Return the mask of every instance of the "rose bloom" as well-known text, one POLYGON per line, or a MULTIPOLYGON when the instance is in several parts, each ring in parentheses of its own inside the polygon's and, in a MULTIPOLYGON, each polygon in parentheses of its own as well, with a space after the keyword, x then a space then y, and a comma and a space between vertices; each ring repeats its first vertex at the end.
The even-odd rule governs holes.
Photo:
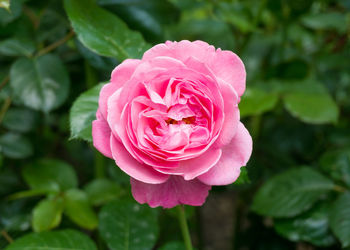
POLYGON ((167 42, 153 47, 144 53, 142 59, 128 59, 124 61, 113 70, 110 82, 101 89, 96 119, 93 123, 92 132, 94 146, 104 155, 115 160, 119 168, 131 177, 132 196, 141 204, 147 203, 152 207, 160 206, 170 208, 180 204, 198 206, 203 204, 212 185, 225 185, 233 183, 240 176, 240 168, 246 164, 252 152, 252 138, 240 120, 238 104, 245 89, 246 72, 243 64, 239 57, 230 51, 216 49, 202 41, 189 42, 185 40, 178 42, 167 42))

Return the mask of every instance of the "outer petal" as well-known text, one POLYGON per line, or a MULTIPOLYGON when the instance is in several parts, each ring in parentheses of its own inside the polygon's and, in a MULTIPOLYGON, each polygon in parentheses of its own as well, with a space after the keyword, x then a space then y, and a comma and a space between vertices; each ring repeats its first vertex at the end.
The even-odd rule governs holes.
POLYGON ((249 159, 252 151, 252 139, 249 133, 242 123, 239 123, 235 137, 232 139, 231 143, 222 148, 223 152, 221 157, 217 164, 207 172, 205 174, 198 176, 199 180, 208 185, 227 185, 233 183, 238 177, 240 173, 240 167, 245 166, 249 159))
POLYGON ((120 142, 115 138, 112 133, 110 138, 112 155, 116 163, 119 167, 122 170, 130 176, 138 180, 146 183, 157 184, 165 182, 170 176, 163 174, 156 171, 150 166, 142 164, 135 160, 120 142))
POLYGON ((224 50, 218 49, 214 57, 213 57, 207 62, 209 67, 213 72, 216 76, 227 82, 228 84, 232 85, 239 96, 242 96, 245 90, 246 73, 244 65, 240 58, 235 54, 233 52, 224 50))
POLYGON ((135 59, 126 59, 114 69, 111 75, 111 82, 108 84, 104 85, 100 92, 99 101, 99 107, 101 112, 105 119, 107 119, 107 108, 108 98, 116 91, 120 88, 129 80, 131 76, 134 72, 136 68, 141 62, 141 60, 135 59))
POLYGON ((186 181, 191 180, 202 174, 206 172, 214 166, 216 165, 220 158, 222 153, 221 149, 215 148, 211 148, 199 156, 188 160, 180 161, 179 162, 179 167, 175 168, 171 168, 159 169, 157 168, 158 171, 167 174, 179 175, 183 176, 186 181))
POLYGON ((221 148, 221 147, 230 143, 234 136, 237 130, 237 127, 239 123, 240 115, 237 103, 238 103, 238 97, 235 91, 232 86, 226 83, 221 81, 220 84, 220 90, 223 97, 224 103, 224 114, 225 116, 223 125, 219 136, 216 142, 216 145, 221 148))
POLYGON ((197 180, 185 181, 182 177, 178 176, 171 176, 168 181, 161 184, 149 184, 141 182, 131 178, 132 193, 135 200, 142 204, 147 203, 152 207, 156 207, 161 206, 165 208, 171 208, 179 204, 184 204, 194 206, 200 206, 204 203, 209 191, 211 188, 211 186, 206 185, 201 182, 197 180))
POLYGON ((184 61, 191 56, 196 58, 201 61, 204 62, 211 57, 214 56, 215 48, 204 42, 200 41, 191 42, 187 40, 183 40, 179 42, 174 42, 168 41, 164 44, 159 44, 153 47, 144 53, 143 60, 148 60, 155 57, 162 56, 168 56, 179 60, 184 61))
POLYGON ((93 143, 94 147, 104 155, 107 157, 112 158, 112 154, 110 144, 110 139, 111 131, 107 122, 100 114, 98 109, 97 114, 97 120, 94 120, 92 124, 92 131, 93 143))

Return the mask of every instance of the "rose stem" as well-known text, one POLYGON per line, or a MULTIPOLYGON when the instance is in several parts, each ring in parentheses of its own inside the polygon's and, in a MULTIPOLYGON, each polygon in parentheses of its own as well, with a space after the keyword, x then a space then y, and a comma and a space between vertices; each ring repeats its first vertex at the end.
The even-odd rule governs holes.
POLYGON ((193 249, 191 241, 191 237, 189 231, 187 222, 185 212, 184 206, 182 205, 178 205, 180 206, 177 206, 179 222, 183 237, 186 249, 187 250, 191 250, 193 249))

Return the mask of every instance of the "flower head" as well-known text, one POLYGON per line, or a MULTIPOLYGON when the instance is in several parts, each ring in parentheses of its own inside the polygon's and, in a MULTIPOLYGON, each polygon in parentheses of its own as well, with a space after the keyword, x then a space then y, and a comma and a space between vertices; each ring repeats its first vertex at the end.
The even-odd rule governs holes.
POLYGON ((133 196, 139 203, 148 203, 151 207, 162 206, 168 208, 178 204, 199 205, 203 204, 212 185, 224 185, 232 183, 238 178, 242 166, 246 165, 252 150, 252 139, 245 127, 240 121, 238 104, 245 89, 245 68, 239 57, 230 51, 223 51, 200 41, 191 42, 189 41, 169 42, 157 45, 145 52, 141 60, 127 59, 113 70, 110 82, 101 89, 97 114, 97 118, 93 123, 93 144, 104 155, 114 159, 119 168, 130 176, 133 196))

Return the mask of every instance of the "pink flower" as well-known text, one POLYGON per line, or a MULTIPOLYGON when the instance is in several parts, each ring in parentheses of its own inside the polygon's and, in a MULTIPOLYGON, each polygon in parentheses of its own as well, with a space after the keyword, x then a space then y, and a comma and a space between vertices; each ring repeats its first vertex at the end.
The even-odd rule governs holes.
POLYGON ((101 89, 97 114, 97 118, 93 123, 92 133, 94 146, 104 155, 114 159, 117 165, 130 176, 133 196, 140 203, 147 203, 152 207, 160 206, 168 208, 181 204, 198 206, 203 204, 212 185, 225 185, 233 183, 240 174, 240 168, 246 164, 252 152, 252 140, 249 133, 240 121, 238 105, 241 96, 245 90, 245 68, 239 57, 230 51, 223 51, 200 41, 192 42, 188 41, 168 42, 157 45, 145 52, 141 60, 127 59, 117 66, 112 73, 110 82, 101 89))

